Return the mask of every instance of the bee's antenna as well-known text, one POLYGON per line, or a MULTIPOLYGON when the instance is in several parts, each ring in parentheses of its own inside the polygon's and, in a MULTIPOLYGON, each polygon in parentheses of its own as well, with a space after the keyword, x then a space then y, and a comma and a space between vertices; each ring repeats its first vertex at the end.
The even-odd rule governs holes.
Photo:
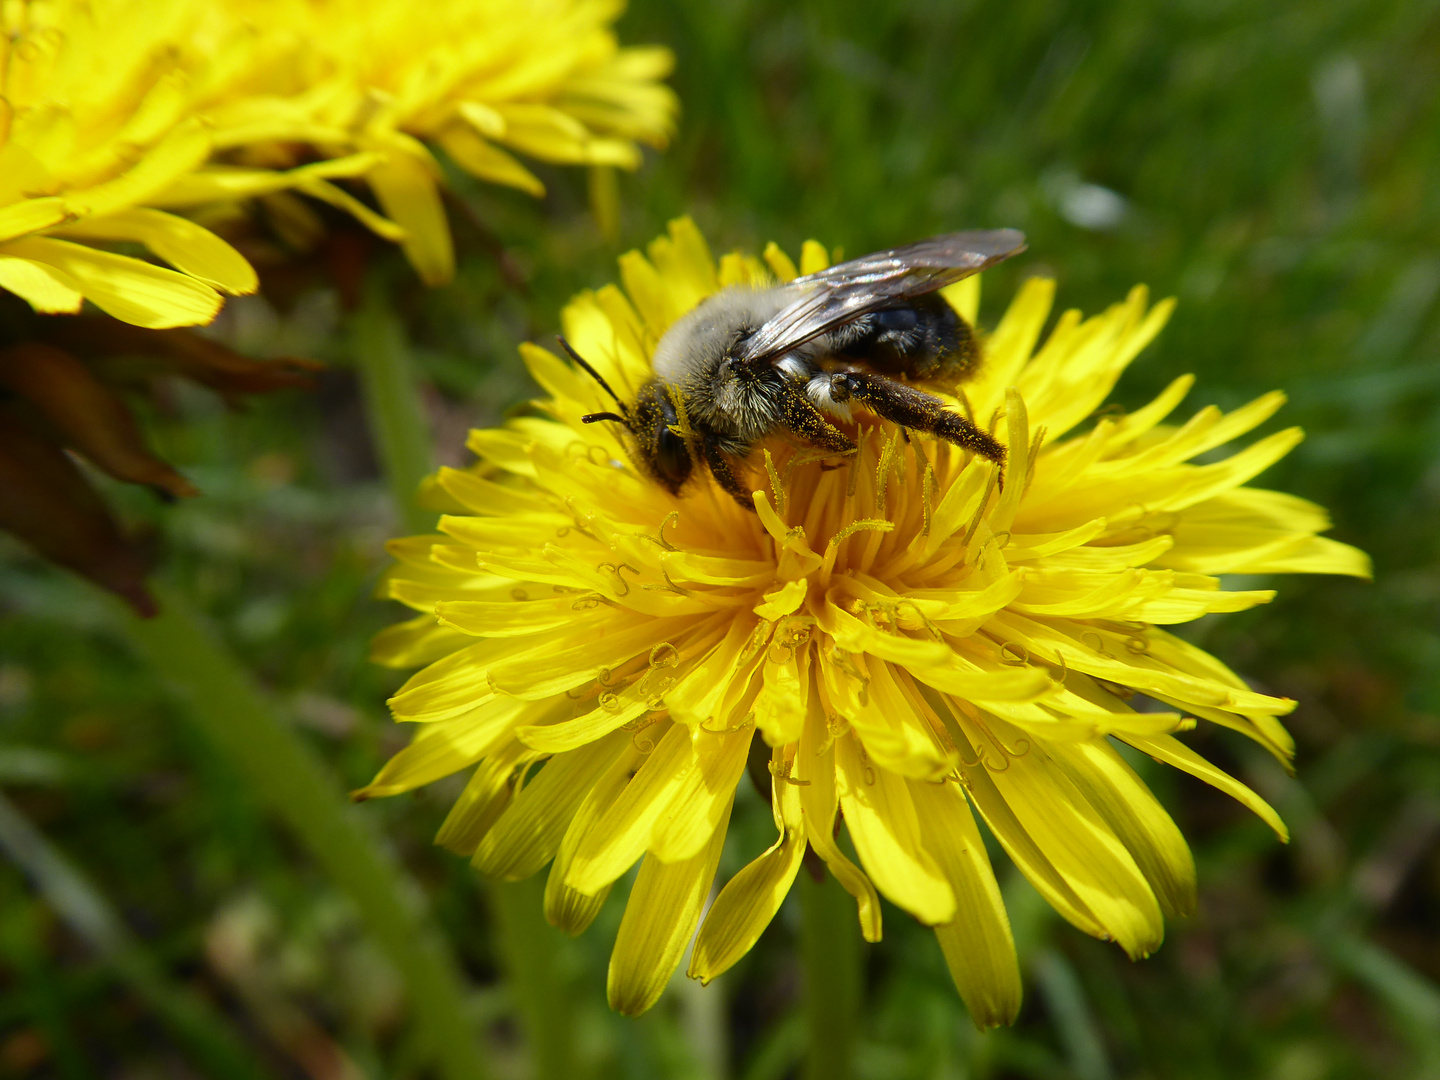
POLYGON ((620 423, 628 428, 630 425, 628 418, 612 412, 603 412, 597 413, 587 414, 581 417, 582 422, 588 424, 601 421, 612 421, 620 423))
POLYGON ((630 423, 629 416, 629 408, 593 366, 576 352, 563 335, 557 335, 556 340, 565 352, 615 400, 621 411, 619 415, 612 413, 601 413, 589 414, 581 419, 587 423, 603 420, 617 420, 628 427, 630 423))

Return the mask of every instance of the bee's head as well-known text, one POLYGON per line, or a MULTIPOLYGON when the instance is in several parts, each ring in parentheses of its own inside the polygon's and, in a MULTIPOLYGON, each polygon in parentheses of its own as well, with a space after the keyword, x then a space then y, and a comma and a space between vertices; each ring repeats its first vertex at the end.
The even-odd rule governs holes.
POLYGON ((627 406, 597 371, 575 351, 563 337, 558 337, 559 344, 616 402, 621 412, 601 412, 582 416, 583 423, 607 421, 620 423, 634 436, 638 455, 646 471, 673 494, 678 492, 693 471, 693 461, 686 440, 672 429, 679 424, 679 415, 666 384, 657 378, 642 387, 633 406, 627 406))
POLYGON ((675 495, 692 474, 693 462, 687 440, 674 430, 679 423, 679 416, 668 386, 659 379, 653 379, 640 389, 630 416, 630 429, 635 436, 639 454, 651 475, 675 495))

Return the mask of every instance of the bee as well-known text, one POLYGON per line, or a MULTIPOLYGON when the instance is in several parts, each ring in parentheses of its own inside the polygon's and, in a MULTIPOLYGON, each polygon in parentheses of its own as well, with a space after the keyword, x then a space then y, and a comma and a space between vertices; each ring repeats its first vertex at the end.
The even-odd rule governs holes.
POLYGON ((1024 234, 1011 229, 951 233, 858 258, 772 287, 731 286, 712 295, 673 323, 658 342, 653 358, 654 375, 626 405, 600 374, 561 338, 560 345, 616 402, 618 410, 585 414, 582 422, 619 422, 631 436, 635 459, 648 475, 676 495, 695 472, 697 455, 718 483, 742 505, 753 510, 752 496, 734 470, 760 441, 782 432, 837 456, 855 452, 857 445, 831 421, 851 422, 855 405, 907 430, 927 432, 1003 466, 1006 449, 990 434, 915 384, 954 387, 977 371, 982 357, 974 332, 937 291, 1024 250, 1024 234))

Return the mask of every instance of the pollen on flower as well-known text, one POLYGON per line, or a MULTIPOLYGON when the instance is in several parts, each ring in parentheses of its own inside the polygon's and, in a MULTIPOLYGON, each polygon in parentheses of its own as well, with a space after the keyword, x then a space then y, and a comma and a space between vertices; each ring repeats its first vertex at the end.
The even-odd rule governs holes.
MULTIPOLYGON (((1175 738, 1199 719, 1237 730, 1286 760, 1292 747, 1280 719, 1294 703, 1254 691, 1220 662, 1163 627, 1270 601, 1270 590, 1224 590, 1219 574, 1368 573, 1362 553, 1316 535, 1329 526, 1319 507, 1245 484, 1297 443, 1298 431, 1280 431, 1203 466, 1190 459, 1233 442, 1273 415, 1283 398, 1271 394, 1228 414, 1206 407, 1181 424, 1166 424, 1191 384, 1179 378, 1153 403, 1131 413, 1096 415, 1118 376, 1164 325, 1170 304, 1150 305, 1143 289, 1090 319, 1067 311, 1042 345, 1054 284, 1028 281, 985 341, 986 365, 955 401, 1008 448, 1007 472, 952 445, 858 414, 850 431, 859 449, 843 459, 772 442, 745 463, 755 509, 743 509, 706 475, 672 496, 633 466, 619 434, 580 421, 601 406, 593 380, 541 348, 525 347, 527 364, 548 395, 536 416, 471 435, 479 466, 440 472, 436 482, 454 503, 435 535, 396 541, 388 592, 420 613, 376 640, 379 661, 423 668, 390 701, 397 720, 423 721, 411 745, 383 768, 366 793, 390 795, 471 766, 474 772, 439 837, 489 875, 518 879, 550 866, 545 903, 549 920, 575 934, 591 922, 612 885, 639 862, 611 962, 610 1003, 631 1015, 654 1004, 697 929, 689 974, 709 981, 743 956, 778 911, 808 847, 855 898, 861 933, 880 938, 880 894, 932 928, 976 1024, 1008 1023, 1020 1004, 1020 980, 1008 923, 976 815, 1048 902, 1077 927, 1143 957, 1160 944, 1164 918, 1194 907, 1194 866, 1179 830, 1113 745, 1116 740, 1231 793, 1284 836, 1281 820, 1257 795, 1175 738), (741 775, 755 756, 767 759, 776 841, 726 883, 700 925, 741 775), (842 820, 859 863, 835 839, 842 820)), ((621 258, 623 284, 580 295, 564 312, 565 335, 623 396, 649 379, 653 346, 671 321, 723 285, 797 273, 779 249, 713 261, 694 225, 680 220, 648 250, 621 258)), ((979 286, 972 278, 947 296, 973 323, 979 286)), ((801 270, 823 267, 824 249, 807 243, 801 270)))

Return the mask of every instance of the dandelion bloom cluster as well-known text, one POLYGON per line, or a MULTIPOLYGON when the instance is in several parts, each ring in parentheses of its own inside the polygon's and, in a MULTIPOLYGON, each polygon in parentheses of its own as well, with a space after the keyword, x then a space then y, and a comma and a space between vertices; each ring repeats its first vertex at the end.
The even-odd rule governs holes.
POLYGON ((0 0, 0 348, 0 530, 12 532, 45 558, 75 570, 148 611, 143 559, 69 454, 78 452, 105 473, 178 497, 197 493, 192 484, 150 450, 122 394, 154 375, 181 375, 233 397, 303 382, 305 362, 257 363, 176 328, 207 324, 219 313, 225 295, 255 292, 260 281, 248 258, 219 233, 246 232, 250 206, 290 250, 303 250, 323 237, 325 226, 307 199, 331 205, 403 248, 427 282, 449 279, 454 255, 439 192, 441 170, 424 139, 479 177, 540 194, 541 184, 508 150, 549 161, 633 168, 640 162, 636 141, 663 145, 675 120, 675 95, 658 82, 672 63, 667 50, 620 48, 610 27, 620 8, 607 0, 448 0, 417 9, 398 0, 51 0, 0 0), (42 315, 79 313, 87 300, 106 315, 73 319, 31 319, 15 296, 42 315), (108 360, 126 356, 128 379, 114 377, 108 360), (380 209, 357 197, 357 184, 368 184, 380 209))
MULTIPOLYGON (((377 659, 395 666, 424 666, 391 700, 394 715, 419 731, 362 794, 390 795, 475 766, 438 839, 489 874, 517 880, 550 865, 545 914, 570 933, 586 928, 614 883, 639 862, 611 960, 608 996, 619 1011, 638 1014, 656 1001, 698 927, 689 974, 708 981, 744 955, 779 909, 809 846, 854 898, 865 938, 881 937, 879 894, 934 929, 960 992, 978 1025, 1013 1019, 1021 990, 1011 932, 975 814, 1054 909, 1079 928, 1143 957, 1161 942, 1164 917, 1193 909, 1195 867, 1178 829, 1116 748, 1117 741, 1229 792, 1284 836, 1283 823, 1256 794, 1175 737, 1201 719, 1243 732, 1284 760, 1292 745, 1279 719, 1294 703, 1254 691, 1217 659, 1161 628, 1214 612, 1238 611, 1272 599, 1271 591, 1225 591, 1217 574, 1369 573, 1363 553, 1317 535, 1329 526, 1322 510, 1290 495, 1243 486, 1298 443, 1298 430, 1280 431, 1205 465, 1188 462, 1253 430, 1283 403, 1277 392, 1227 414, 1208 406, 1181 425, 1164 424, 1194 381, 1180 377, 1152 403, 1129 414, 1091 419, 1126 366, 1164 325, 1171 304, 1148 305, 1144 288, 1094 318, 1066 311, 1037 349, 1054 298, 1052 281, 1028 280, 985 343, 986 366, 965 388, 965 405, 1009 447, 1007 473, 946 443, 862 418, 856 455, 840 460, 777 444, 751 456, 755 511, 744 510, 706 476, 673 497, 635 468, 614 426, 581 424, 582 415, 610 405, 589 378, 542 348, 523 349, 531 371, 550 396, 501 429, 472 432, 476 469, 440 471, 437 483, 455 504, 434 535, 398 541, 387 593, 422 613, 376 640, 377 659), (746 762, 768 767, 777 839, 722 887, 700 924, 746 762), (842 820, 859 863, 838 842, 842 820), (1137 693, 1166 711, 1138 711, 1137 693)), ((621 258, 623 285, 580 295, 563 313, 567 338, 618 390, 642 384, 657 340, 671 322, 717 288, 796 274, 783 252, 712 259, 694 225, 680 220, 648 250, 621 258)), ((973 323, 979 286, 972 278, 946 296, 973 323)), ((823 269, 825 249, 806 244, 803 271, 823 269)))
POLYGON ((195 223, 158 209, 158 197, 169 187, 202 167, 214 150, 214 132, 203 116, 206 107, 236 90, 264 52, 258 37, 245 34, 221 6, 178 0, 146 4, 142 17, 134 5, 112 0, 43 0, 33 3, 0 3, 0 287, 20 296, 39 312, 76 312, 86 299, 120 320, 151 328, 208 323, 222 305, 221 293, 249 293, 258 286, 254 270, 229 243, 195 223), (104 248, 117 242, 142 245, 175 269, 104 248))
MULTIPOLYGON (((454 163, 480 179, 541 195, 545 186, 514 154, 550 163, 636 169, 641 159, 637 142, 663 148, 672 134, 678 105, 674 92, 659 82, 673 67, 673 54, 661 47, 620 47, 611 26, 624 6, 611 0, 434 0, 422 10, 396 0, 301 0, 276 9, 308 46, 300 56, 295 95, 283 104, 291 122, 312 125, 310 144, 375 155, 364 176, 390 222, 368 220, 388 236, 392 227, 420 275, 433 285, 451 278, 454 255, 438 188, 441 172, 426 143, 438 144, 454 163)), ((277 122, 276 102, 256 100, 254 135, 277 122)))
POLYGON ((173 211, 195 211, 225 221, 217 208, 255 199, 272 199, 272 218, 321 225, 292 191, 332 204, 403 247, 423 277, 434 284, 448 279, 454 266, 450 238, 438 191, 442 171, 422 139, 432 140, 477 177, 539 193, 541 183, 502 146, 546 161, 636 167, 636 140, 663 146, 677 111, 673 93, 658 82, 672 62, 665 49, 621 49, 609 27, 620 7, 593 0, 451 0, 417 9, 392 0, 154 0, 141 9, 123 0, 3 0, 0 4, 0 286, 44 313, 77 312, 85 299, 122 321, 152 328, 207 324, 229 294, 252 293, 259 283, 250 262, 215 232, 173 211), (368 182, 384 213, 377 212, 334 181, 368 182), (169 268, 111 247, 139 244, 169 268))

